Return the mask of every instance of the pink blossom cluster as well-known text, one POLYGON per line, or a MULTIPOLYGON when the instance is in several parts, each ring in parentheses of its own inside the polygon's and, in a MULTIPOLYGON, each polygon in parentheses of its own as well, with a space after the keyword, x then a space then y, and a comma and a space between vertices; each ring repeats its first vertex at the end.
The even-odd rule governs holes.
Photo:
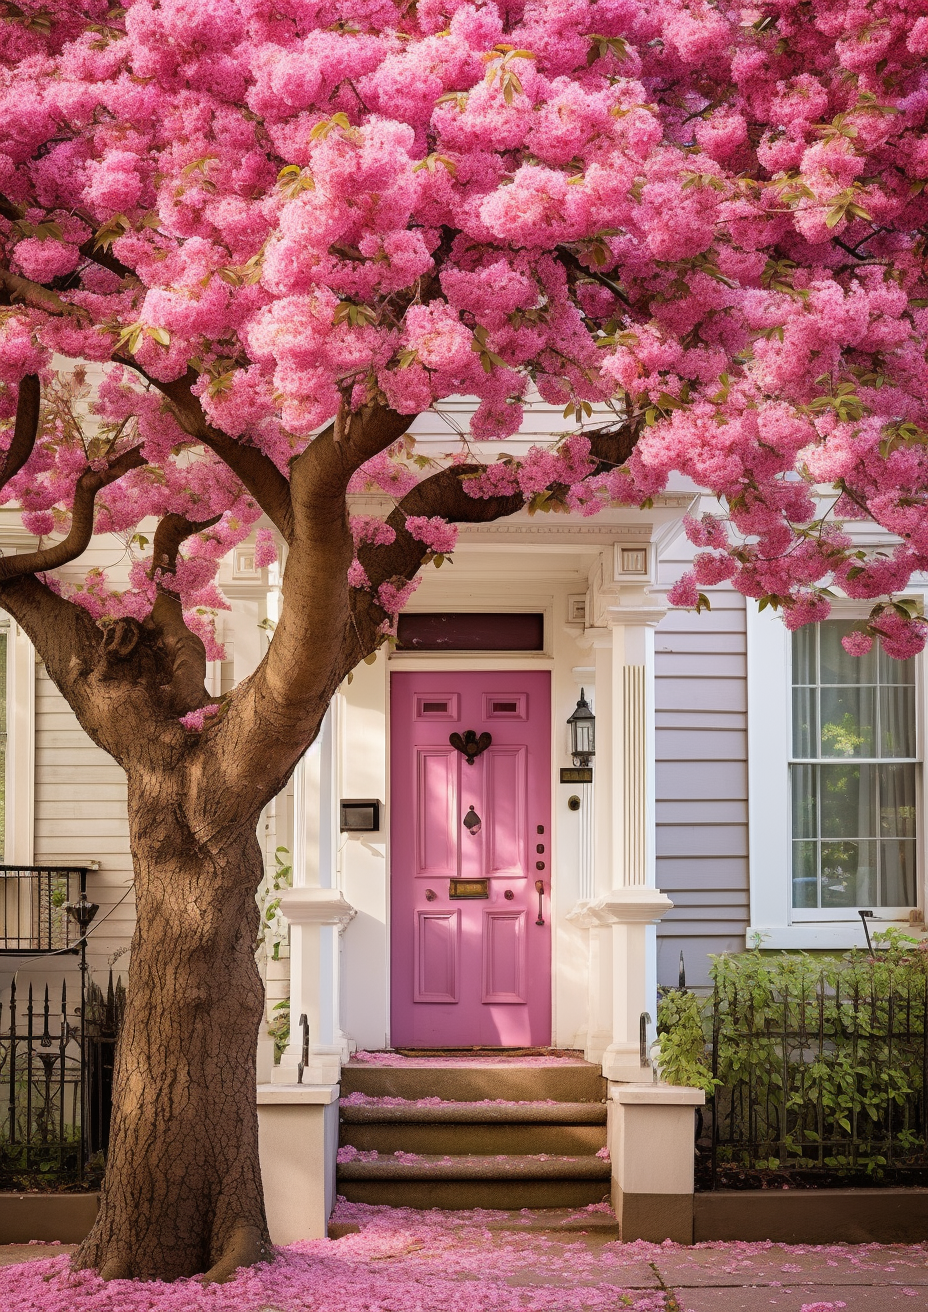
POLYGON ((455 547, 458 532, 457 527, 437 516, 409 516, 406 521, 406 530, 415 538, 425 544, 430 551, 436 554, 449 554, 455 547))
MULTIPOLYGON (((928 563, 928 291, 922 237, 928 219, 928 35, 923 0, 898 0, 878 12, 840 0, 770 0, 763 13, 673 0, 530 0, 518 5, 429 0, 400 9, 384 0, 288 0, 285 16, 253 0, 129 0, 120 10, 48 0, 41 23, 3 22, 0 43, 0 261, 19 289, 0 313, 0 451, 9 443, 19 380, 38 371, 50 383, 57 360, 131 360, 131 369, 107 368, 95 403, 100 421, 121 434, 103 458, 52 412, 29 464, 6 488, 36 535, 66 534, 78 479, 136 441, 149 461, 100 494, 96 531, 134 534, 147 519, 173 511, 224 520, 188 552, 212 562, 254 528, 258 511, 223 464, 191 442, 157 392, 189 371, 206 418, 231 439, 264 452, 283 473, 339 410, 377 403, 413 416, 456 394, 474 397, 471 436, 494 441, 518 432, 530 393, 582 420, 584 431, 464 476, 467 492, 590 516, 608 504, 643 505, 680 473, 720 498, 726 520, 691 528, 703 553, 677 593, 680 603, 727 579, 748 596, 775 600, 796 626, 826 613, 826 584, 873 601, 899 593, 928 563), (838 520, 869 517, 900 543, 891 560, 858 559, 838 520), (587 437, 597 405, 638 442, 627 459, 598 458, 587 437), (832 496, 828 528, 819 526, 822 491, 832 496)), ((351 484, 401 498, 419 479, 410 442, 370 459, 351 484)), ((73 592, 100 620, 144 612, 151 590, 138 573, 129 598, 104 600, 98 580, 73 592)), ((897 651, 915 642, 920 627, 899 614, 878 640, 897 651)), ((454 529, 429 515, 423 545, 444 555, 454 529)), ((175 580, 188 612, 217 609, 203 591, 175 580)), ((379 601, 390 620, 409 595, 390 583, 379 601)), ((271 562, 272 542, 259 534, 256 557, 271 562)), ((370 586, 355 560, 351 585, 370 586)))
POLYGON ((180 718, 180 722, 184 728, 190 732, 199 732, 203 730, 208 719, 217 715, 221 708, 218 704, 210 704, 188 713, 180 718))

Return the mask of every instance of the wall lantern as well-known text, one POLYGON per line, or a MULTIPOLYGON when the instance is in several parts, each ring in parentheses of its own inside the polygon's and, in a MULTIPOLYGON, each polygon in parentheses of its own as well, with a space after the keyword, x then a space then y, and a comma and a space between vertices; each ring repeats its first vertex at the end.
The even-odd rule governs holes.
POLYGON ((570 728, 572 757, 576 766, 589 767, 595 752, 595 717, 585 698, 585 690, 581 687, 581 695, 576 707, 567 722, 570 728))

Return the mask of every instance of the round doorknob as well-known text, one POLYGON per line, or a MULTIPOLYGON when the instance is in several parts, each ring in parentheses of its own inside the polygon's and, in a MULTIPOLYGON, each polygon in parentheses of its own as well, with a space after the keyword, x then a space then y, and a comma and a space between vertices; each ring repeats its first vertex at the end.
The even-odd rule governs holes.
POLYGON ((514 894, 513 890, 509 889, 505 891, 504 896, 505 900, 511 901, 514 900, 514 894))
POLYGON ((430 889, 426 889, 425 894, 426 900, 431 902, 437 899, 437 895, 434 890, 430 889))

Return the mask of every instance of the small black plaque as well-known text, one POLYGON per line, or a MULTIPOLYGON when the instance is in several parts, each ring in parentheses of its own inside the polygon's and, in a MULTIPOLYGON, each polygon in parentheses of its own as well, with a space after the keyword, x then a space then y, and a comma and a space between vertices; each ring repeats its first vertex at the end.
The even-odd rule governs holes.
POLYGON ((563 784, 580 784, 593 782, 593 772, 592 767, 569 767, 560 769, 560 782, 563 784))
POLYGON ((343 799, 340 803, 340 832, 378 832, 380 828, 380 799, 343 799))

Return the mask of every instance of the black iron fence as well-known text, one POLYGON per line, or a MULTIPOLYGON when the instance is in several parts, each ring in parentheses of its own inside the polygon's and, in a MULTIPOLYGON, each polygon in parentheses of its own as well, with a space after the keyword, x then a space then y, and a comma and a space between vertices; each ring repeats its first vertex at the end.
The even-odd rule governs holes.
POLYGON ((13 982, 7 1004, 0 1004, 0 1188, 66 1187, 93 1184, 100 1178, 108 1142, 113 1068, 124 997, 121 979, 114 984, 111 971, 105 993, 94 983, 87 984, 82 1003, 80 986, 61 984, 60 996, 46 985, 40 997, 30 984, 23 997, 13 982))
POLYGON ((74 904, 85 892, 86 870, 78 867, 23 866, 0 865, 0 953, 32 953, 59 952, 73 947, 81 937, 82 928, 66 909, 69 904, 74 904))
POLYGON ((707 1030, 711 1096, 697 1128, 697 1188, 754 1187, 780 1182, 799 1184, 928 1184, 928 950, 903 942, 890 942, 887 952, 851 953, 840 962, 800 957, 764 960, 759 953, 720 961, 712 997, 702 1008, 701 1019, 707 1030))

